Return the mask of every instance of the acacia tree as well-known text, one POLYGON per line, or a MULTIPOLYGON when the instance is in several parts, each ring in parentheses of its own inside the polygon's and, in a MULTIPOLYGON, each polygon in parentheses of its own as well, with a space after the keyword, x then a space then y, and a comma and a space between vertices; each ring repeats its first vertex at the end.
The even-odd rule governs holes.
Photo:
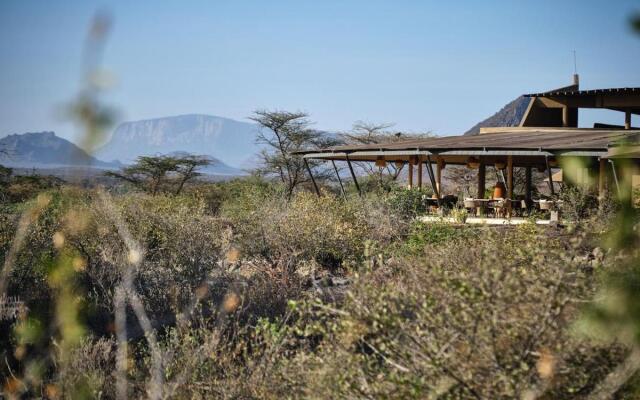
POLYGON ((191 155, 178 157, 178 156, 163 155, 161 156, 142 156, 138 157, 136 163, 130 166, 123 168, 121 172, 111 171, 107 171, 105 175, 126 181, 155 195, 170 178, 177 176, 177 188, 175 193, 179 194, 187 181, 199 175, 196 168, 210 164, 211 160, 204 156, 197 156, 191 155))
POLYGON ((205 156, 191 155, 179 158, 175 172, 178 176, 178 185, 176 190, 176 194, 180 194, 186 182, 202 174, 198 170, 199 167, 203 167, 211 164, 211 159, 205 156))
MULTIPOLYGON (((257 171, 266 176, 277 176, 285 186, 289 198, 296 188, 310 180, 303 159, 292 154, 297 151, 311 149, 317 149, 337 144, 337 141, 323 132, 308 128, 310 124, 307 113, 297 112, 258 110, 249 118, 259 124, 260 128, 256 142, 267 146, 260 152, 261 166, 257 171)), ((308 160, 308 164, 315 178, 320 181, 330 179, 330 171, 322 167, 319 161, 308 160)))

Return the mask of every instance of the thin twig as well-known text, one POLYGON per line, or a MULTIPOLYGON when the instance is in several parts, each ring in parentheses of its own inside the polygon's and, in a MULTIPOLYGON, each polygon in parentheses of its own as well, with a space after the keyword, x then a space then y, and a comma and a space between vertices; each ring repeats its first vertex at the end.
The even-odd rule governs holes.
POLYGON ((124 268, 123 275, 122 284, 124 291, 143 330, 151 351, 152 361, 152 379, 150 383, 149 396, 152 399, 158 399, 162 397, 163 378, 163 370, 162 353, 157 341, 155 331, 152 326, 142 302, 138 296, 133 284, 133 275, 132 270, 135 271, 142 261, 144 254, 141 247, 133 237, 119 214, 115 210, 109 196, 103 189, 99 189, 98 194, 102 204, 102 207, 116 227, 119 235, 123 240, 128 250, 128 265, 124 268))
POLYGON ((117 341, 117 352, 116 356, 117 370, 116 393, 116 398, 119 400, 127 400, 127 362, 127 342, 126 319, 126 307, 125 291, 121 284, 116 290, 114 299, 115 313, 115 326, 117 341))

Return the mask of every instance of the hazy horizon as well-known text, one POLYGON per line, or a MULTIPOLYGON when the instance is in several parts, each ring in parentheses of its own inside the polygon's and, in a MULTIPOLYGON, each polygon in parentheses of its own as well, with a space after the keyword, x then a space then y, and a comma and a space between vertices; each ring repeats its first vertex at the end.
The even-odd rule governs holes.
MULTIPOLYGON (((64 1, 56 4, 10 1, 0 3, 0 102, 0 137, 15 133, 50 131, 73 141, 77 129, 59 115, 60 107, 73 98, 79 87, 82 48, 87 27, 97 10, 106 10, 114 20, 103 58, 105 67, 116 77, 116 85, 103 100, 119 110, 118 122, 191 114, 213 115, 246 122, 252 111, 259 108, 307 111, 318 130, 347 131, 355 121, 390 122, 400 131, 431 131, 437 134, 459 134, 489 116, 520 94, 546 90, 570 84, 574 69, 573 50, 577 52, 577 66, 583 88, 640 86, 640 73, 635 66, 640 59, 640 41, 629 29, 628 18, 640 9, 635 1, 621 1, 614 4, 591 1, 517 3, 504 1, 485 2, 480 9, 469 2, 454 5, 435 2, 320 2, 191 2, 187 4, 164 2, 129 5, 125 2, 64 1)), ((595 121, 621 123, 621 117, 606 111, 581 111, 580 126, 589 126, 595 121)))

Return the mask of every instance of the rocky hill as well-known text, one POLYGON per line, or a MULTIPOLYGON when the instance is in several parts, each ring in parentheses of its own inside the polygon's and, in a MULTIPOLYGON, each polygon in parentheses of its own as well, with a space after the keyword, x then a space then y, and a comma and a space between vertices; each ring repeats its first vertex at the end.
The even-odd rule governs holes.
POLYGON ((0 164, 11 167, 22 168, 44 168, 71 166, 78 166, 100 168, 119 168, 119 163, 99 161, 71 142, 63 138, 56 136, 54 132, 44 131, 46 132, 33 132, 9 135, 0 139, 0 164))
POLYGON ((468 130, 464 135, 478 135, 481 127, 497 127, 518 126, 529 104, 529 98, 521 96, 506 105, 492 116, 478 123, 468 130))

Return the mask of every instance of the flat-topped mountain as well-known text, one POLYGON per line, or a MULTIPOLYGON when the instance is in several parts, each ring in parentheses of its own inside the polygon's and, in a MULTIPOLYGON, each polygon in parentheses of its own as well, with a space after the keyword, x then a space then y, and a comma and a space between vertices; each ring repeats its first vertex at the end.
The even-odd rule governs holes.
POLYGON ((255 140, 258 128, 255 124, 215 116, 196 114, 192 114, 121 123, 115 130, 109 142, 99 149, 95 156, 105 160, 118 160, 124 163, 129 163, 139 156, 144 155, 166 154, 178 151, 212 156, 233 167, 244 167, 247 160, 251 159, 258 150, 255 140))

